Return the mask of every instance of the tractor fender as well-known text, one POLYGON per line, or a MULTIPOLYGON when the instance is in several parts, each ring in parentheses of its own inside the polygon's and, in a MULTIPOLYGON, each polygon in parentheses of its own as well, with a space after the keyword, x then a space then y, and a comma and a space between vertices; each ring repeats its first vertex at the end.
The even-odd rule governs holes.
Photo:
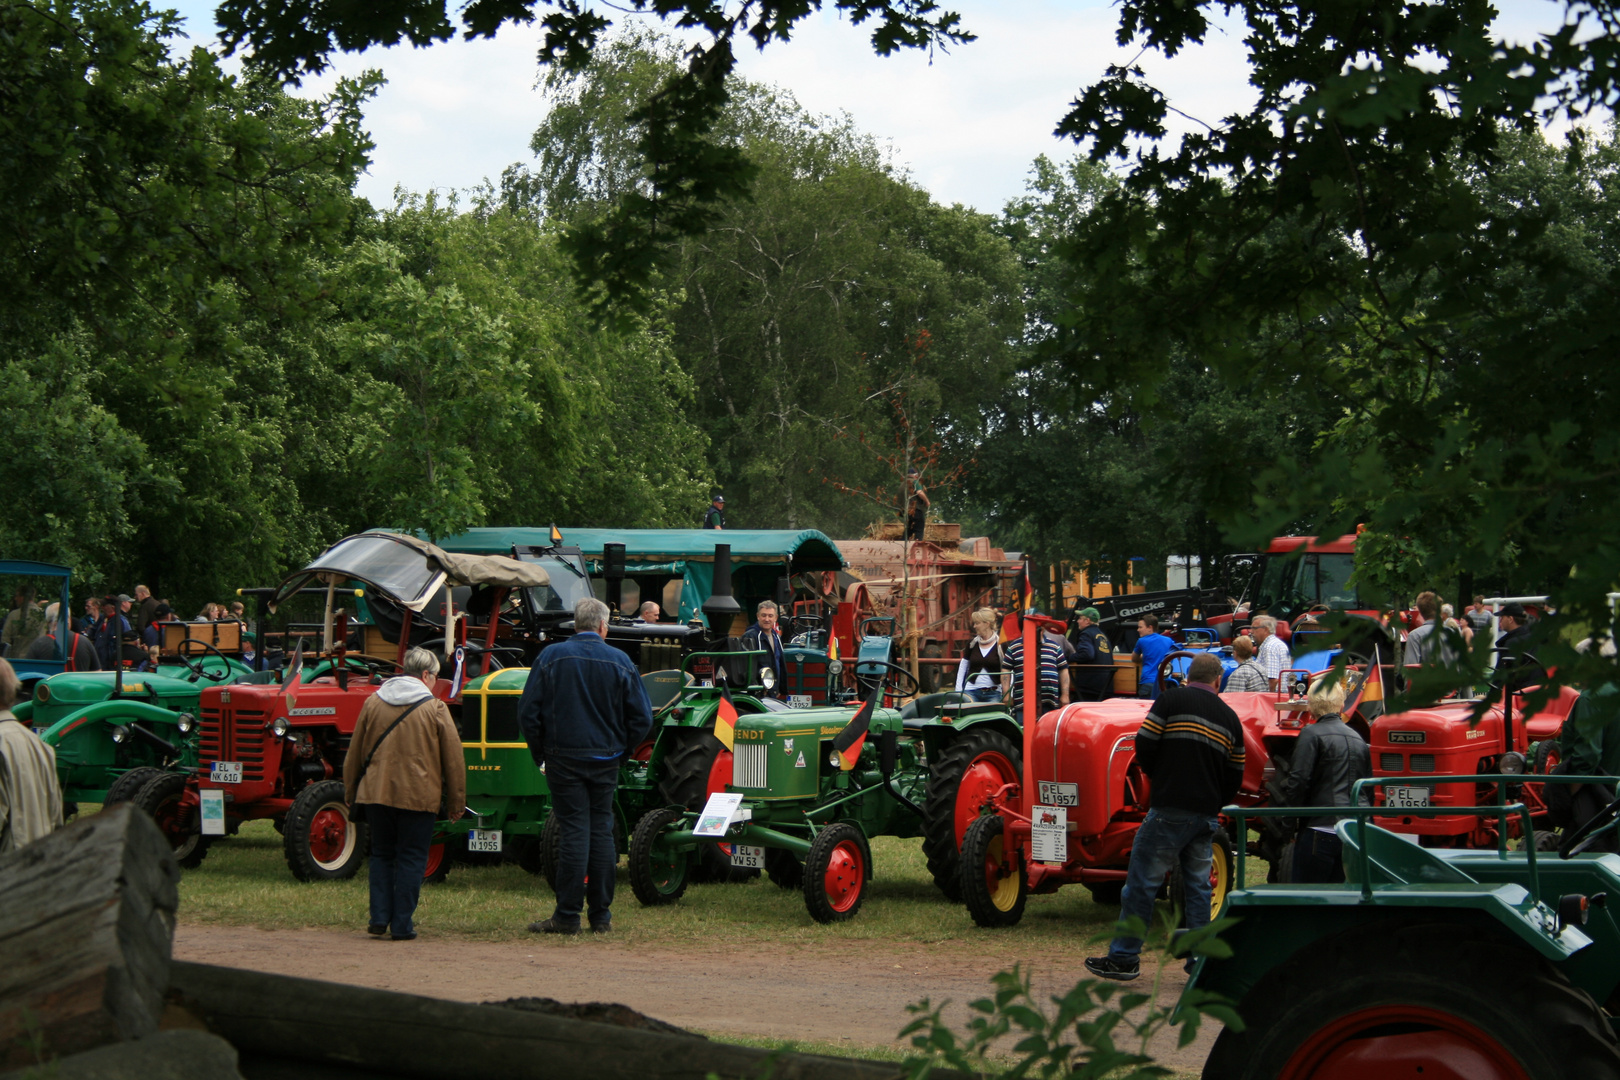
POLYGON ((143 702, 129 699, 114 699, 95 703, 69 714, 40 734, 40 738, 48 745, 57 746, 63 738, 88 723, 97 722, 114 722, 124 720, 142 720, 170 725, 177 724, 179 713, 143 702))
POLYGON ((29 700, 21 701, 13 705, 11 711, 15 719, 19 721, 26 722, 30 720, 35 702, 30 698, 29 700))
POLYGON ((928 757, 932 760, 965 732, 971 730, 992 730, 1003 735, 1017 747, 1023 747, 1023 729, 1008 717, 989 716, 981 718, 970 718, 956 724, 933 722, 924 725, 921 730, 923 741, 928 757))

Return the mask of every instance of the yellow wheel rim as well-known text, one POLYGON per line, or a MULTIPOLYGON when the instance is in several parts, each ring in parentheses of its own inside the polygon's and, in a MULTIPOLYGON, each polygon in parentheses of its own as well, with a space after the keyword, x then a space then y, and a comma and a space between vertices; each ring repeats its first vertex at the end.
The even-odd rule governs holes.
POLYGON ((1013 909, 1016 905, 1022 884, 1016 871, 1000 877, 999 868, 1002 861, 1004 837, 998 836, 989 843, 986 849, 985 870, 991 901, 997 910, 1005 912, 1013 909))
POLYGON ((1213 852, 1211 878, 1211 910, 1210 917, 1212 921, 1219 917, 1227 896, 1231 888, 1231 866, 1227 850, 1224 846, 1216 845, 1213 852))

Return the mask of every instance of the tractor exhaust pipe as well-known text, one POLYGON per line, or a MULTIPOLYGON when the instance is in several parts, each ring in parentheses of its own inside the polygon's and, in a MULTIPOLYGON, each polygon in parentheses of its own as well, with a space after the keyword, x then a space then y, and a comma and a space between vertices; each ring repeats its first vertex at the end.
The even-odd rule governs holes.
POLYGON ((711 594, 701 606, 705 614, 732 616, 739 614, 742 610, 732 593, 731 549, 729 544, 715 544, 713 583, 711 594))
POLYGON ((606 602, 611 611, 616 614, 620 611, 622 604, 622 582, 626 574, 625 557, 626 545, 619 543, 605 543, 604 548, 603 561, 606 586, 606 602))

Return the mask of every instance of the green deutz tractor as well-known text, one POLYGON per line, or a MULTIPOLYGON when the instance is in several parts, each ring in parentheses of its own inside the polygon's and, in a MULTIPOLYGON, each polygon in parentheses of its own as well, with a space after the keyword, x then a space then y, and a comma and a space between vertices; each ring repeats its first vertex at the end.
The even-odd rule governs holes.
MULTIPOLYGON (((883 661, 865 660, 866 675, 875 681, 867 734, 850 769, 833 746, 862 708, 843 706, 784 711, 746 711, 739 704, 730 772, 712 778, 707 790, 741 793, 741 805, 719 840, 728 845, 733 866, 763 868, 778 887, 801 890, 811 917, 824 923, 846 920, 857 914, 873 871, 869 840, 872 836, 923 837, 932 875, 949 896, 959 895, 957 864, 961 834, 993 792, 1018 778, 1020 729, 1002 705, 972 703, 953 693, 914 698, 901 709, 875 707, 877 699, 915 695, 918 683, 906 669, 883 661)), ((667 799, 640 818, 630 840, 629 873, 636 898, 646 905, 671 904, 683 894, 702 850, 716 840, 698 834, 702 806, 667 799)))
MULTIPOLYGON (((1204 1065, 1205 1080, 1401 1077, 1467 1080, 1612 1080, 1620 1075, 1620 919, 1620 856, 1585 852, 1592 839, 1614 828, 1620 800, 1566 839, 1558 852, 1491 850, 1425 847, 1370 823, 1375 808, 1226 809, 1241 822, 1242 817, 1349 813, 1335 828, 1344 848, 1345 885, 1251 885, 1231 891, 1221 916, 1235 920, 1220 932, 1232 955, 1200 958, 1188 991, 1214 991, 1235 1002, 1245 1030, 1223 1030, 1204 1065)), ((1477 816, 1500 818, 1499 836, 1506 838, 1508 817, 1519 818, 1531 836, 1530 816, 1523 803, 1502 804, 1520 775, 1456 777, 1461 782, 1495 785, 1497 805, 1472 809, 1477 816)), ((1549 777, 1548 782, 1613 784, 1612 777, 1549 777)))

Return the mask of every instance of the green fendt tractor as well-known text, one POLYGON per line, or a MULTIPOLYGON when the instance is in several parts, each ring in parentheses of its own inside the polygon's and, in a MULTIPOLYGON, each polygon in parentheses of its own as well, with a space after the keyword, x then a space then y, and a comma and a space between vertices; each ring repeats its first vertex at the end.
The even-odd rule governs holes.
MULTIPOLYGON (((1231 891, 1221 916, 1235 920, 1220 932, 1232 955, 1201 958, 1188 988, 1216 992, 1236 1002, 1245 1030, 1223 1030, 1204 1065, 1205 1080, 1242 1080, 1404 1076, 1477 1080, 1612 1080, 1620 1075, 1620 1045, 1614 1030, 1620 998, 1620 856, 1584 852, 1591 840, 1614 828, 1620 801, 1568 836, 1557 854, 1506 850, 1424 848, 1367 820, 1383 808, 1226 809, 1241 825, 1244 817, 1348 813, 1335 830, 1343 845, 1346 885, 1248 885, 1231 891)), ((1455 777, 1460 782, 1494 785, 1498 805, 1472 808, 1477 816, 1499 818, 1504 839, 1509 816, 1533 833, 1524 803, 1505 803, 1521 775, 1455 777)), ((1558 783, 1612 783, 1612 777, 1548 777, 1558 783)), ((1459 807, 1404 811, 1418 816, 1459 811, 1459 807)), ((1239 848, 1238 881, 1243 882, 1243 853, 1239 848)))
POLYGON ((865 675, 875 683, 868 705, 777 711, 738 711, 730 771, 710 779, 707 790, 741 794, 741 803, 719 836, 703 836, 703 806, 669 799, 640 818, 630 841, 629 874, 636 898, 646 905, 669 904, 683 895, 699 852, 717 840, 728 845, 733 866, 763 868, 780 888, 801 890, 810 916, 821 923, 846 920, 859 912, 873 869, 869 840, 872 836, 923 837, 931 871, 947 895, 955 895, 960 836, 992 794, 1019 776, 1019 728, 1002 705, 972 703, 953 693, 917 697, 899 709, 877 707, 877 700, 915 695, 918 683, 906 669, 880 660, 864 660, 865 675), (867 714, 866 734, 851 768, 835 744, 864 710, 867 714))

